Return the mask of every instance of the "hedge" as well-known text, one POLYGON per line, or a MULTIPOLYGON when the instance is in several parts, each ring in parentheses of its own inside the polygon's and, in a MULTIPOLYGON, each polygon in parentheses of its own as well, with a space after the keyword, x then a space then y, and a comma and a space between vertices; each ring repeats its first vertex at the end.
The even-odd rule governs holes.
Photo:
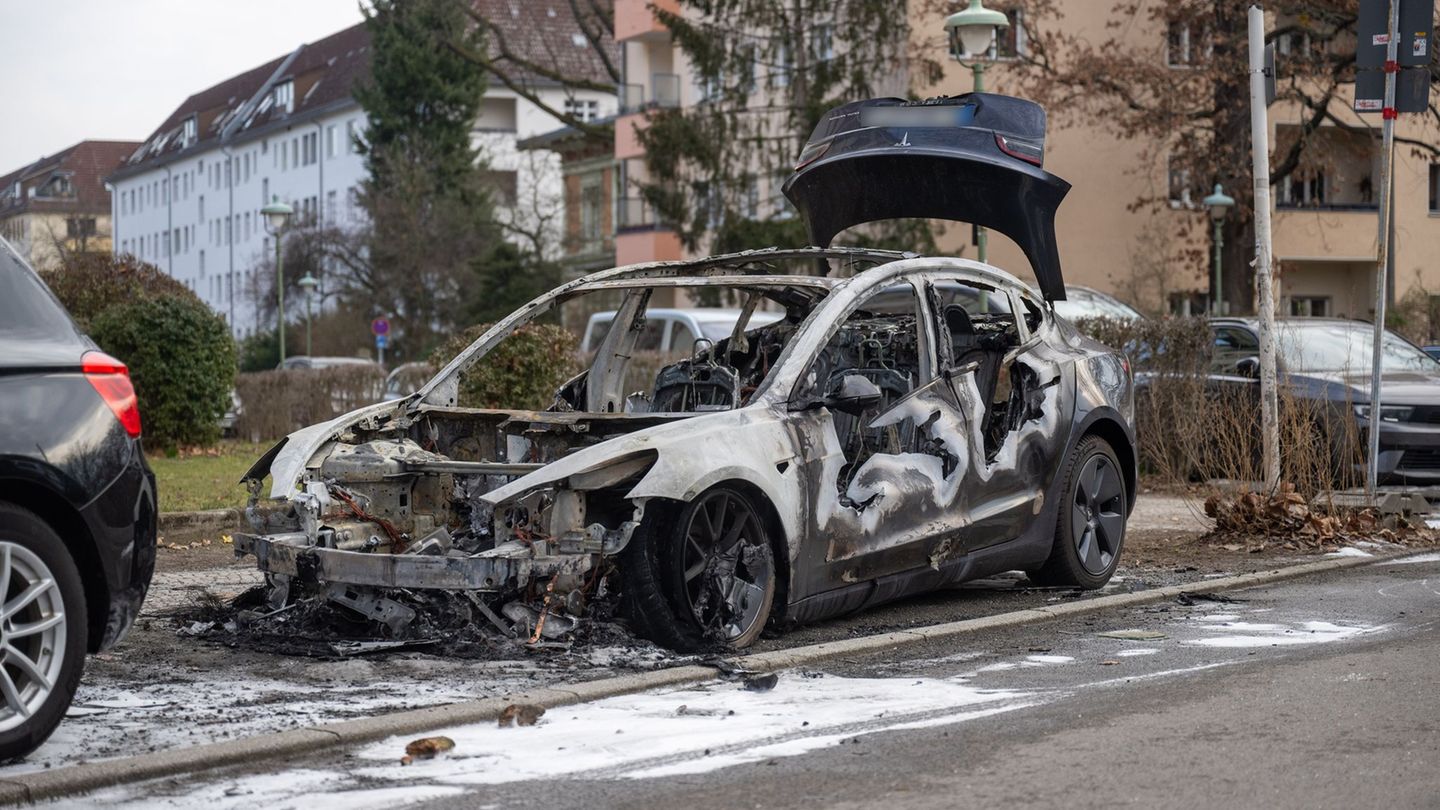
POLYGON ((385 373, 376 365, 348 365, 319 369, 296 369, 243 373, 236 378, 236 392, 241 404, 234 429, 238 437, 254 441, 276 440, 304 427, 325 421, 381 399, 385 373))
MULTIPOLYGON (((577 352, 578 340, 574 334, 560 326, 532 323, 521 327, 503 340, 460 378, 459 404, 463 407, 543 410, 553 403, 555 393, 565 381, 579 372, 581 365, 577 352)), ((439 370, 488 329, 490 325, 476 325, 453 336, 432 353, 429 364, 439 370)))
POLYGON ((90 324, 89 334, 102 349, 127 364, 139 401, 144 434, 150 446, 166 448, 211 444, 219 438, 219 421, 229 406, 229 397, 235 374, 235 346, 225 321, 197 298, 167 294, 154 297, 123 300, 98 310, 90 324))

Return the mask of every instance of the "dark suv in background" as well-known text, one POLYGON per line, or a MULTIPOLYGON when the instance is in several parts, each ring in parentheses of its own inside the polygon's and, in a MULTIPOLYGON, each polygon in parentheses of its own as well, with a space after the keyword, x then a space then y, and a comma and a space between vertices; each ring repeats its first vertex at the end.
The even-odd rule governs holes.
POLYGON ((86 653, 107 649, 123 638, 138 612, 153 573, 156 538, 156 489, 141 448, 141 423, 136 396, 125 365, 102 352, 77 327, 43 282, 6 241, 0 238, 0 760, 23 756, 45 741, 66 712, 79 682, 86 653))

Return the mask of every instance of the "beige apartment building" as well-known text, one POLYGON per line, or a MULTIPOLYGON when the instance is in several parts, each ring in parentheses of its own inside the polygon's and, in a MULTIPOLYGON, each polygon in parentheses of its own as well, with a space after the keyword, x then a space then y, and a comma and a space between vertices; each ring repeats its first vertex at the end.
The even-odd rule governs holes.
POLYGON ((48 268, 58 261, 63 252, 109 253, 111 249, 111 199, 103 179, 141 145, 136 141, 84 141, 69 148, 38 160, 0 178, 0 232, 35 268, 48 268))
MULTIPOLYGON (((1122 140, 1104 127, 1051 111, 1053 123, 1047 143, 1046 168, 1073 184, 1056 222, 1066 281, 1110 292, 1151 312, 1204 310, 1212 270, 1208 219, 1197 198, 1199 184, 1171 171, 1164 145, 1122 140), (1132 211, 1132 203, 1143 197, 1169 198, 1170 204, 1132 211)), ((1274 189, 1274 252, 1279 268, 1279 303, 1282 313, 1369 318, 1372 312, 1378 224, 1375 184, 1379 174, 1379 116, 1353 113, 1350 85, 1334 103, 1334 117, 1346 125, 1325 124, 1307 158, 1319 169, 1274 189)), ((644 151, 636 136, 650 109, 695 104, 699 92, 682 53, 650 7, 679 12, 678 0, 615 0, 615 30, 626 68, 614 143, 619 179, 615 247, 617 263, 681 258, 684 252, 678 236, 655 219, 627 182, 644 176, 644 151)), ((1440 164, 1401 145, 1396 151, 1394 273, 1396 296, 1440 296, 1440 181, 1440 164)), ((1068 0, 1058 6, 1064 19, 1043 21, 1098 44, 1119 32, 1136 49, 1149 49, 1172 70, 1186 71, 1189 52, 1171 52, 1178 40, 1188 49, 1188 32, 1174 31, 1142 10, 1117 29, 1110 26, 1115 0, 1068 0)), ((942 16, 930 2, 908 2, 914 46, 946 66, 943 78, 935 85, 910 88, 919 96, 963 93, 972 90, 971 71, 948 58, 942 16)), ((1014 64, 1005 54, 1027 48, 1024 20, 1013 10, 1014 29, 988 66, 987 90, 1014 93, 1014 64)), ((1021 251, 1002 236, 991 233, 988 261, 1028 279, 1032 277, 1021 251)), ((1440 146, 1440 127, 1420 116, 1402 116, 1397 135, 1440 146)), ((974 257, 970 226, 952 224, 945 228, 939 243, 944 253, 974 257)), ((1286 138, 1300 122, 1299 111, 1278 103, 1269 112, 1271 140, 1286 138)), ((762 178, 760 216, 771 216, 784 206, 777 178, 762 178)), ((1283 81, 1285 51, 1301 42, 1282 42, 1279 69, 1283 81)), ((1432 308, 1440 305, 1440 297, 1429 297, 1432 308)))

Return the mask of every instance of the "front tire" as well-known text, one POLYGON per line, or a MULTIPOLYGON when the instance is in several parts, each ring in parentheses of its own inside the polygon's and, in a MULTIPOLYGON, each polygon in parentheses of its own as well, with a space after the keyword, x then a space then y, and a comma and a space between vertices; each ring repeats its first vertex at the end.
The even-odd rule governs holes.
POLYGON ((1106 584, 1116 569, 1124 539, 1128 509, 1124 472, 1112 447, 1102 437, 1090 435, 1083 438, 1070 456, 1050 557, 1038 570, 1027 572, 1030 579, 1041 585, 1096 589, 1106 584))
POLYGON ((646 520, 623 554, 621 569, 629 612, 637 632, 660 644, 684 653, 718 649, 742 649, 754 643, 764 629, 772 611, 777 582, 773 550, 763 517, 748 494, 720 485, 683 504, 648 503, 646 520))
POLYGON ((82 674, 88 634, 86 600, 79 572, 63 541, 47 523, 27 510, 8 504, 0 504, 0 693, 0 761, 28 755, 50 736, 69 708, 82 674))

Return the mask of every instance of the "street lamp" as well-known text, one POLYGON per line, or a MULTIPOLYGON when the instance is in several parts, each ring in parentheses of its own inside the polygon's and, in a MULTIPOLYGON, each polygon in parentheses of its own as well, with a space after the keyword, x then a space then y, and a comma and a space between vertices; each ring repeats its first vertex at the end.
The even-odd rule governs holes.
POLYGON ((306 297, 306 356, 313 356, 311 334, 311 310, 313 297, 319 281, 307 272, 305 276, 298 280, 298 285, 304 290, 306 297))
POLYGON ((1223 237, 1222 224, 1230 208, 1234 206, 1235 200, 1224 193, 1221 183, 1217 183, 1212 194, 1205 197, 1202 202, 1208 209, 1213 226, 1214 244, 1214 274, 1213 315, 1224 315, 1222 263, 1223 237))
POLYGON ((277 296, 277 315, 280 365, 285 361, 285 328, 283 262, 280 237, 293 211, 292 207, 278 200, 278 196, 272 196, 272 201, 261 209, 260 213, 265 217, 267 230, 275 239, 277 296))
MULTIPOLYGON (((950 15, 944 21, 951 54, 961 66, 965 66, 965 57, 970 56, 973 81, 973 92, 984 92, 983 78, 986 55, 999 30, 1008 28, 1010 23, 1004 12, 984 8, 981 0, 970 0, 968 8, 950 15)), ((976 237, 978 260, 983 263, 988 261, 988 243, 986 228, 976 228, 976 237)))

